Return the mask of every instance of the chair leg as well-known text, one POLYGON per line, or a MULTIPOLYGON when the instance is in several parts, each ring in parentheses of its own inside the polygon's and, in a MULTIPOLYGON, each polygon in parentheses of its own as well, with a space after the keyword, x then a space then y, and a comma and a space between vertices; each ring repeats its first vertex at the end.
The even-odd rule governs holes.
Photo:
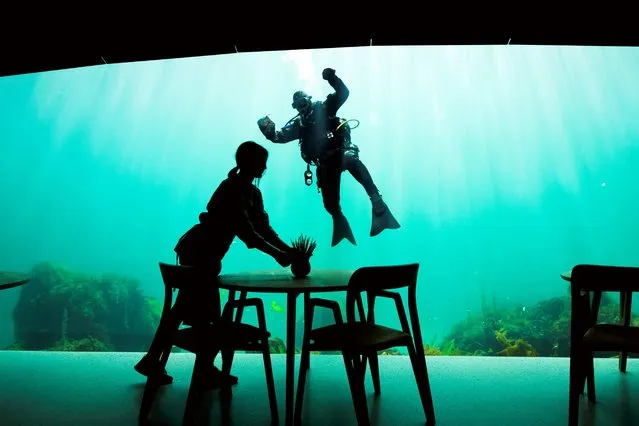
POLYGON ((413 344, 409 344, 407 347, 419 393, 423 408, 426 416, 427 424, 431 425, 435 425, 435 414, 431 388, 427 369, 426 360, 424 355, 418 355, 413 344))
POLYGON ((160 385, 154 377, 149 377, 146 382, 144 391, 143 393, 139 411, 138 420, 141 424, 147 421, 149 417, 151 410, 159 389, 160 385))
POLYGON ((228 375, 231 371, 234 358, 235 351, 230 349, 223 349, 222 351, 221 349, 222 361, 222 372, 228 375))
POLYGON ((364 355, 362 358, 362 368, 365 374, 367 363, 370 359, 371 375, 374 387, 374 394, 378 397, 381 393, 381 388, 379 374, 379 370, 378 357, 377 353, 373 351, 364 355))
POLYGON ((583 358, 579 358, 580 374, 579 391, 580 395, 586 395, 586 388, 590 374, 589 373, 589 368, 587 368, 587 358, 584 356, 583 358))
POLYGON ((310 367, 310 348, 309 342, 305 339, 302 346, 302 350, 299 373, 295 400, 294 417, 294 425, 302 425, 302 412, 306 382, 307 372, 310 367), (301 367, 305 365, 309 366, 306 369, 301 367))
MULTIPOLYGON (((630 292, 626 293, 622 291, 621 296, 620 310, 621 308, 621 321, 624 326, 629 326, 631 319, 632 293, 630 292)), ((624 373, 626 372, 627 364, 628 352, 620 352, 619 357, 619 368, 620 372, 624 373)))
POLYGON ((585 377, 587 375, 587 394, 589 402, 595 403, 596 401, 595 385, 594 376, 594 356, 593 352, 589 351, 584 354, 585 377))
MULTIPOLYGON (((233 392, 232 387, 223 387, 220 391, 220 404, 221 408, 220 413, 222 424, 228 424, 230 420, 231 403, 233 396, 233 392)), ((219 353, 221 354, 222 360, 222 368, 221 370, 223 374, 230 374, 235 352, 233 349, 220 349, 219 353)))
POLYGON ((596 322, 598 309, 601 298, 601 292, 594 292, 592 304, 592 309, 590 306, 590 296, 588 292, 577 294, 573 292, 571 301, 572 311, 570 325, 570 356, 569 383, 568 422, 569 426, 577 426, 579 422, 580 396, 583 392, 586 379, 590 378, 589 382, 594 384, 594 375, 590 374, 590 368, 587 364, 592 361, 592 353, 591 349, 583 340, 584 335, 588 327, 592 324, 596 322))
POLYGON ((225 425, 232 424, 231 407, 232 399, 232 390, 230 387, 225 389, 220 389, 220 424, 225 425))
POLYGON ((268 337, 262 340, 262 350, 266 381, 270 407, 272 424, 277 424, 279 421, 278 407, 277 403, 271 358, 268 337))
POLYGON ((346 370, 357 420, 359 426, 369 426, 370 424, 364 384, 364 378, 365 368, 363 362, 359 360, 359 356, 357 355, 343 353, 343 356, 346 370))
POLYGON ((579 386, 579 391, 580 395, 586 395, 587 393, 588 398, 591 402, 595 402, 595 389, 594 382, 595 384, 594 373, 594 353, 590 351, 585 351, 579 358, 580 371, 579 386))
POLYGON ((578 426, 580 395, 582 393, 584 385, 583 380, 586 375, 583 368, 582 369, 583 363, 576 355, 575 351, 571 350, 569 381, 569 401, 568 426, 578 426))
POLYGON ((366 368, 365 362, 366 357, 364 356, 360 357, 356 356, 353 364, 355 376, 355 382, 360 405, 361 414, 360 415, 362 423, 367 426, 370 425, 370 420, 366 394, 365 384, 366 368))
POLYGON ((190 425, 194 423, 198 407, 203 393, 201 384, 203 367, 211 360, 205 353, 199 351, 196 355, 192 376, 186 403, 183 420, 183 425, 190 425))
POLYGON ((619 362, 619 368, 620 372, 625 373, 626 373, 627 365, 628 352, 622 352, 620 353, 619 362))
MULTIPOLYGON (((378 355, 376 351, 372 351, 368 357, 370 364, 370 368, 374 389, 374 394, 377 396, 381 394, 381 389, 379 372, 378 355)), ((365 369, 365 363, 364 365, 364 371, 365 369)))

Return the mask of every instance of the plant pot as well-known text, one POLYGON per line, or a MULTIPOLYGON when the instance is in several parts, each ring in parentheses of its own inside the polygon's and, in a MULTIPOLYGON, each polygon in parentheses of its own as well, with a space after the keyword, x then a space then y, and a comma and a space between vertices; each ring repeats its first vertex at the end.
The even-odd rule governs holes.
POLYGON ((293 275, 297 278, 303 278, 309 275, 311 268, 310 261, 310 257, 301 257, 293 261, 291 265, 291 271, 293 275))

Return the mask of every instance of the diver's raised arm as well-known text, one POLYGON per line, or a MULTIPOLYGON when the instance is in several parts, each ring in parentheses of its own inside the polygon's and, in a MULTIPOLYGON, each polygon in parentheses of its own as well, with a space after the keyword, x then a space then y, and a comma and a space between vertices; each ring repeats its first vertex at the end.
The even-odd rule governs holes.
POLYGON ((269 140, 273 142, 282 144, 290 142, 299 138, 300 123, 297 118, 279 130, 275 130, 275 123, 267 116, 266 116, 259 119, 257 123, 263 135, 269 140))
POLYGON ((350 95, 350 91, 341 79, 342 78, 337 77, 334 69, 328 68, 323 70, 322 75, 323 79, 327 81, 335 91, 335 92, 328 95, 324 103, 327 109, 328 116, 335 116, 340 107, 344 104, 350 95))

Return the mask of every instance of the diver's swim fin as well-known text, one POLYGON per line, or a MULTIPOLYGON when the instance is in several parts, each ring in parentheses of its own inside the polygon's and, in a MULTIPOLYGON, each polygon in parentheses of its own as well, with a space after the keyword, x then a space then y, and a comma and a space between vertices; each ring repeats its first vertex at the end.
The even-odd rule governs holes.
POLYGON ((344 239, 346 239, 352 243, 353 245, 357 245, 356 241, 353 234, 352 230, 346 217, 342 213, 337 215, 333 216, 333 226, 332 247, 334 247, 344 239))
POLYGON ((385 202, 379 197, 378 197, 373 201, 372 214, 372 218, 370 236, 372 237, 378 235, 385 229, 396 229, 400 228, 400 225, 394 217, 385 202))

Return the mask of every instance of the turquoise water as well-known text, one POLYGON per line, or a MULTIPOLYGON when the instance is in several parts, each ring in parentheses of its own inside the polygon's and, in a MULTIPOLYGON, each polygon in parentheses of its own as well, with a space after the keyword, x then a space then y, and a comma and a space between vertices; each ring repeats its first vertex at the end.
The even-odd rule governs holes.
MULTIPOLYGON (((234 164, 233 154, 240 142, 253 139, 270 149, 269 168, 260 185, 273 226, 286 241, 306 232, 319 241, 312 263, 314 268, 356 268, 360 266, 415 262, 421 263, 418 297, 425 341, 442 338, 455 323, 481 310, 482 295, 500 306, 523 307, 566 294, 567 286, 558 275, 578 263, 637 265, 639 231, 637 190, 639 155, 639 49, 603 47, 544 47, 540 46, 375 47, 241 54, 100 66, 0 78, 0 189, 3 201, 0 211, 0 270, 27 271, 40 262, 54 262, 74 271, 91 274, 118 273, 138 280, 145 296, 163 297, 157 261, 174 262, 174 243, 196 221, 212 192, 234 164), (352 138, 384 197, 402 227, 370 239, 370 203, 364 191, 347 172, 342 179, 342 205, 359 243, 356 248, 345 242, 330 248, 332 223, 315 188, 304 186, 304 166, 296 143, 276 146, 263 138, 255 121, 268 113, 279 127, 295 114, 290 105, 293 92, 301 89, 322 100, 332 89, 320 76, 324 67, 334 68, 352 92, 339 115, 361 121, 352 138)), ((223 262, 224 272, 278 268, 273 259, 237 241, 223 262)), ((15 342, 12 313, 21 289, 0 292, 0 348, 15 342)), ((284 306, 284 299, 266 295, 269 325, 274 335, 284 337, 284 312, 273 307, 284 306)), ((380 304, 388 315, 377 318, 397 326, 388 304, 380 304)))

